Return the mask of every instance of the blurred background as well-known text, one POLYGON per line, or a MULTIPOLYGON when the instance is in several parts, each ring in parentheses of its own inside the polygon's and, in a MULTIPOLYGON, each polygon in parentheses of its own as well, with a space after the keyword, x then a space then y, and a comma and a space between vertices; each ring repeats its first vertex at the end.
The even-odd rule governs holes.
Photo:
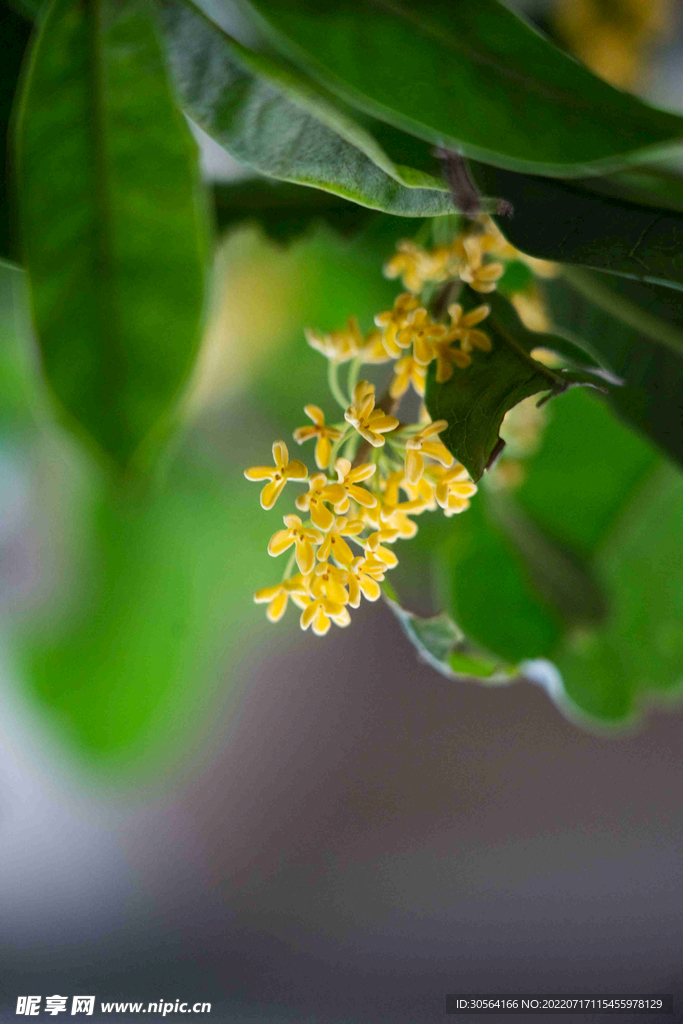
MULTIPOLYGON (((21 273, 0 266, 0 605, 3 609, 0 735, 0 1018, 14 1018, 17 995, 94 994, 98 1000, 210 1000, 214 1018, 239 1021, 428 1021, 442 1019, 446 992, 683 992, 680 959, 683 901, 681 717, 679 709, 653 708, 632 731, 609 734, 577 728, 530 682, 492 688, 449 682, 421 663, 386 606, 365 604, 350 628, 321 639, 300 631, 295 613, 271 627, 251 594, 276 579, 265 548, 276 522, 258 506, 258 489, 243 478, 243 467, 266 461, 273 438, 289 438, 307 401, 326 406, 326 363, 303 341, 303 326, 332 330, 354 313, 365 330, 396 293, 379 269, 389 250, 381 226, 376 222, 348 239, 321 225, 278 243, 253 224, 241 225, 222 240, 216 260, 214 296, 201 358, 186 404, 186 425, 153 487, 143 493, 117 492, 54 422, 41 382, 21 273)), ((683 107, 681 7, 665 2, 558 0, 554 6, 526 2, 523 9, 607 78, 667 106, 683 107)), ((596 454, 621 441, 642 460, 655 454, 593 398, 572 391, 549 419, 547 443, 570 444, 578 420, 589 418, 596 454)), ((202 146, 206 178, 229 181, 244 172, 204 138, 202 146)), ((414 601, 425 600, 417 580, 414 601)))

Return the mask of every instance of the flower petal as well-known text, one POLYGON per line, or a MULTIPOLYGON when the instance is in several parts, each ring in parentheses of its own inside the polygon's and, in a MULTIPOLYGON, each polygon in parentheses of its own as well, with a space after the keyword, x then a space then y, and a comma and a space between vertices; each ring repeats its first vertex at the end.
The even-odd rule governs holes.
POLYGON ((284 616, 287 606, 288 600, 288 596, 286 592, 282 591, 270 603, 266 613, 269 620, 274 623, 278 621, 284 616))
POLYGON ((289 548, 295 541, 295 540, 290 530, 278 530, 271 538, 268 545, 268 553, 275 558, 289 548))
POLYGON ((273 467, 265 466, 255 466, 244 470, 244 476, 248 479, 254 481, 258 481, 266 479, 270 479, 275 475, 275 471, 273 467))
POLYGON ((272 481, 266 484, 262 490, 260 496, 260 502, 263 509, 268 510, 272 508, 283 489, 286 481, 282 479, 278 481, 272 481))
POLYGON ((275 441, 272 448, 274 461, 277 468, 281 470, 286 467, 289 459, 288 450, 286 444, 282 441, 275 441))

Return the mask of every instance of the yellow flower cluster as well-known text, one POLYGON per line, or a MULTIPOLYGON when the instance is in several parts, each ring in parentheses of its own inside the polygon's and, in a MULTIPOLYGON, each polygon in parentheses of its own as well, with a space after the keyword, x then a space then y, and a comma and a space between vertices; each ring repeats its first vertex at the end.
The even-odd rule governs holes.
POLYGON ((315 438, 314 457, 318 471, 310 476, 304 463, 291 458, 283 440, 273 444, 273 466, 256 466, 244 471, 248 480, 267 481, 261 492, 261 507, 271 509, 288 482, 307 482, 308 489, 295 498, 297 513, 284 515, 284 528, 274 532, 267 549, 274 558, 290 550, 290 558, 281 583, 257 591, 254 601, 267 604, 267 617, 275 623, 284 615, 290 598, 301 611, 300 626, 324 636, 333 623, 343 627, 350 622, 349 609, 359 607, 362 597, 376 602, 386 573, 399 563, 393 547, 397 540, 414 537, 418 529, 414 517, 440 508, 449 517, 465 511, 477 489, 462 465, 454 459, 439 437, 448 427, 446 420, 431 421, 423 404, 418 423, 401 423, 396 414, 409 388, 423 397, 428 366, 434 360, 436 381, 443 382, 470 365, 477 352, 491 352, 491 337, 479 327, 491 313, 485 303, 465 311, 459 302, 449 302, 446 323, 430 312, 420 293, 440 285, 454 298, 464 282, 477 293, 492 293, 504 271, 502 260, 518 257, 489 218, 461 232, 450 244, 427 251, 413 242, 402 242, 384 270, 388 277, 402 277, 406 291, 398 295, 392 308, 375 316, 376 328, 364 336, 353 316, 343 329, 327 333, 306 330, 308 343, 328 359, 330 391, 343 411, 343 420, 327 425, 323 409, 310 403, 303 408, 312 424, 298 427, 292 435, 299 445, 315 438), (374 384, 359 377, 362 366, 393 362, 393 374, 384 396, 378 401, 374 384), (346 391, 339 382, 339 366, 350 363, 346 391))

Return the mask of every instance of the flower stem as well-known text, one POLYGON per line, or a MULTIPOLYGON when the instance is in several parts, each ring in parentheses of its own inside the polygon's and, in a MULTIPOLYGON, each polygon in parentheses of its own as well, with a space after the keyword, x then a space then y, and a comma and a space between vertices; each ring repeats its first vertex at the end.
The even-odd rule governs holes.
POLYGON ((289 578, 294 564, 296 553, 296 547, 294 546, 292 551, 288 559, 282 578, 282 583, 289 578))
POLYGON ((338 368, 339 364, 334 360, 330 359, 328 362, 328 383, 331 393, 342 409, 346 409, 350 403, 348 399, 343 394, 340 387, 338 377, 338 368))
POLYGON ((348 377, 348 392, 352 399, 362 363, 360 357, 357 357, 351 362, 348 377))

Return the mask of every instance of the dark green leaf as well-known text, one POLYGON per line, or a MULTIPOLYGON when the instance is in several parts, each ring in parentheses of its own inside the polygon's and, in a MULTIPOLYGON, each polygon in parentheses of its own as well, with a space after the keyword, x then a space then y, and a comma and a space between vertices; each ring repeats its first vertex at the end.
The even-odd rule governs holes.
MULTIPOLYGON (((427 378, 426 403, 432 419, 445 419, 449 425, 440 436, 448 450, 466 467, 473 480, 478 480, 503 446, 499 431, 505 413, 524 399, 538 393, 548 392, 550 397, 576 385, 599 386, 595 374, 581 371, 551 370, 534 360, 524 348, 529 344, 526 330, 515 313, 516 323, 504 317, 497 318, 493 310, 485 325, 493 344, 491 353, 475 352, 470 366, 464 369, 454 368, 452 377, 446 383, 437 383, 435 365, 431 365, 427 378)), ((544 347, 544 335, 533 333, 534 347, 544 347)), ((510 305, 501 297, 495 304, 498 311, 510 305)))
POLYGON ((509 201, 515 210, 511 217, 500 218, 500 226, 513 245, 530 255, 560 262, 579 264, 607 272, 683 289, 683 213, 658 209, 599 194, 577 184, 517 173, 479 164, 473 167, 474 175, 480 187, 509 201))
POLYGON ((663 171, 654 167, 650 168, 642 167, 616 172, 608 176, 598 176, 585 179, 581 182, 586 188, 633 203, 663 209, 668 209, 683 212, 683 176, 663 171))
POLYGON ((581 343, 571 340, 567 337, 553 333, 531 331, 522 323, 513 306, 497 291, 487 297, 488 303, 491 307, 490 322, 512 337, 529 354, 540 348, 549 350, 560 356, 571 365, 595 374, 599 385, 602 378, 616 384, 618 380, 605 366, 601 364, 589 350, 588 342, 581 339, 581 343))
POLYGON ((0 73, 0 258, 17 263, 18 251, 12 214, 10 152, 8 148, 10 127, 10 120, 22 62, 29 40, 31 28, 29 21, 4 3, 0 7, 2 18, 3 61, 0 73))
POLYGON ((445 613, 430 617, 421 617, 405 609, 392 597, 385 595, 385 600, 398 619, 407 637, 416 648, 421 659, 447 677, 453 679, 461 679, 471 676, 482 678, 489 682, 510 681, 510 674, 501 662, 477 651, 465 638, 462 632, 449 616, 445 613))
POLYGON ((157 0, 164 29, 172 72, 185 109, 191 118, 235 158, 272 177, 333 192, 363 206, 407 217, 440 215, 454 212, 453 199, 446 183, 422 171, 395 164, 372 137, 316 85, 297 72, 239 44, 205 16, 190 0, 157 0))
POLYGON ((624 382, 624 387, 610 390, 610 401, 620 413, 659 444, 667 452, 683 464, 683 294, 670 289, 623 279, 603 277, 586 271, 573 270, 560 278, 547 282, 543 285, 554 320, 559 328, 568 330, 592 346, 624 382))
POLYGON ((128 465, 144 440, 158 437, 168 427, 167 417, 192 367, 199 341, 205 272, 206 209, 198 178, 196 147, 170 92, 152 19, 145 5, 134 0, 53 0, 32 51, 18 127, 18 157, 23 260, 28 271, 33 315, 48 380, 71 425, 90 436, 120 466, 128 465))
POLYGON ((513 544, 526 563, 531 581, 539 595, 560 614, 567 628, 594 626, 605 620, 609 603, 604 592, 587 562, 564 542, 552 537, 533 521, 510 495, 495 494, 487 495, 488 506, 495 522, 513 544))
POLYGON ((683 120, 611 87, 562 52, 497 0, 424 0, 412 5, 394 0, 345 0, 331 5, 327 0, 252 0, 244 5, 285 52, 341 97, 372 115, 436 145, 450 147, 477 159, 518 170, 570 177, 605 171, 676 150, 683 134, 683 120))
POLYGON ((229 229, 245 221, 258 223, 269 238, 281 244, 291 242, 321 222, 343 236, 356 234, 378 214, 323 191, 286 183, 276 183, 268 179, 259 178, 233 184, 216 184, 213 189, 214 207, 217 225, 220 230, 229 229))
POLYGON ((624 510, 597 556, 596 565, 609 588, 613 611, 604 628, 569 641, 556 658, 568 696, 584 712, 599 720, 617 722, 629 718, 642 706, 643 698, 679 693, 683 672, 683 556, 680 548, 683 531, 683 477, 671 467, 662 465, 656 473, 643 481, 642 489, 624 510))
POLYGON ((515 665, 526 658, 551 657, 563 633, 564 624, 555 607, 539 594, 534 584, 533 576, 525 557, 493 517, 485 494, 477 494, 467 511, 448 524, 451 542, 437 571, 440 594, 444 606, 456 620, 469 640, 495 656, 515 665))

